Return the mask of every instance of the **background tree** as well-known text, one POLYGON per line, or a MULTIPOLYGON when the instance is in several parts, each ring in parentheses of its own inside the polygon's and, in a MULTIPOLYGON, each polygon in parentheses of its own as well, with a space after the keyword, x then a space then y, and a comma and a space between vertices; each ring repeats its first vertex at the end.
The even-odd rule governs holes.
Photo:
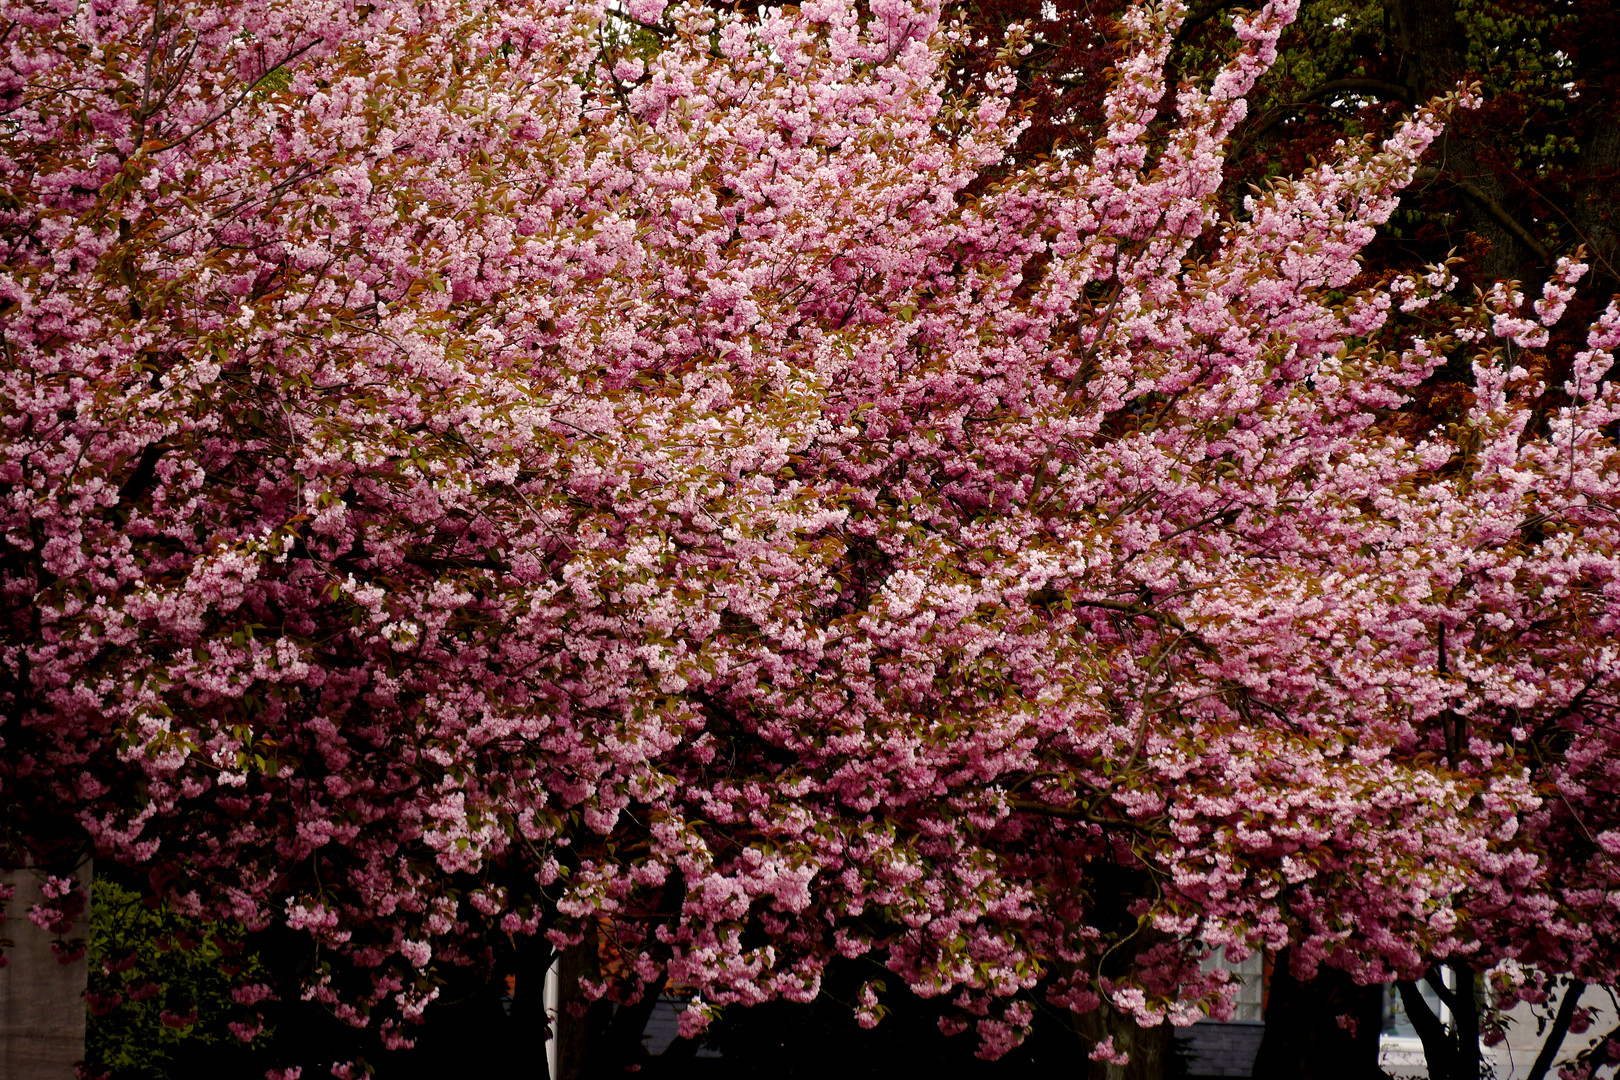
MULTIPOLYGON (((1258 84, 1250 117, 1235 131, 1229 200, 1238 199, 1249 184, 1298 171, 1310 157, 1325 154, 1336 139, 1380 131, 1411 106, 1473 80, 1481 83, 1483 108, 1455 118, 1383 241, 1373 247, 1375 265, 1400 265, 1403 260, 1434 261, 1456 247, 1467 259, 1461 272, 1483 286, 1498 278, 1542 279, 1552 272, 1555 257, 1585 246, 1601 297, 1620 285, 1615 266, 1613 182, 1617 165, 1614 119, 1620 69, 1612 5, 1462 0, 1376 0, 1370 3, 1310 0, 1279 44, 1282 58, 1258 84)), ((1119 3, 1010 3, 977 2, 968 9, 990 42, 1000 27, 1019 20, 1032 24, 1037 48, 1019 63, 1020 97, 1032 108, 1032 122, 1019 143, 1024 154, 1084 151, 1098 130, 1093 98, 1086 90, 1117 57, 1109 27, 1125 7, 1119 3)), ((1237 4, 1192 5, 1171 60, 1179 74, 1195 78, 1210 71, 1228 47, 1225 27, 1237 4)), ((970 55, 983 65, 988 49, 970 55)))

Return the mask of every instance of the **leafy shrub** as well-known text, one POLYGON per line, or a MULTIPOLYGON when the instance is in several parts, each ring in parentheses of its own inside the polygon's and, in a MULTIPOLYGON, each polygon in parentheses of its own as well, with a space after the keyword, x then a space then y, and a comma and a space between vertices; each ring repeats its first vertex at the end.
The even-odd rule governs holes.
POLYGON ((90 1011, 86 1040, 86 1075, 114 1080, 166 1080, 191 1073, 186 1064, 263 1043, 268 1037, 253 1007, 269 994, 261 961, 246 945, 246 932, 239 924, 190 917, 113 881, 98 877, 94 886, 87 999, 90 1011))

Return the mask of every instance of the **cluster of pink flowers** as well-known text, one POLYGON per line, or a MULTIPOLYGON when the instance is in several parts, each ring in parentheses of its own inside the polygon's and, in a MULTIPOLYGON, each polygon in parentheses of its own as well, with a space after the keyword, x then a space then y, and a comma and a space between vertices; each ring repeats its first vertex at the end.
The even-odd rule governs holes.
MULTIPOLYGON (((1369 284, 1356 261, 1456 102, 1445 101, 1222 214, 1221 151, 1296 4, 1279 0, 1237 20, 1235 55, 1211 85, 1163 98, 1177 2, 1134 7, 1102 137, 1089 159, 1002 167, 1014 126, 999 78, 966 97, 945 92, 950 51, 964 34, 931 0, 823 0, 747 15, 645 0, 621 8, 566 0, 287 0, 235 5, 10 0, 3 9, 0 317, 0 792, 4 859, 47 861, 69 851, 149 867, 167 892, 254 928, 281 919, 348 961, 347 974, 303 990, 396 1045, 435 994, 435 965, 481 963, 494 936, 548 934, 559 946, 608 925, 635 973, 616 995, 668 980, 697 992, 683 1034, 727 1004, 814 997, 832 957, 871 954, 919 994, 948 997, 996 1054, 1028 1030, 1031 996, 1178 1025, 1229 1006, 1206 952, 1291 945, 1297 967, 1331 963, 1378 981, 1454 956, 1613 979, 1620 924, 1619 398, 1608 377, 1620 313, 1608 307, 1550 416, 1520 355, 1545 345, 1584 268, 1569 262, 1531 308, 1504 287, 1451 334, 1415 338, 1399 321, 1453 286, 1445 266, 1369 284), (1453 427, 1409 439, 1384 422, 1447 358, 1473 350, 1473 403, 1453 427)), ((882 1016, 868 986, 859 1020, 882 1016)))

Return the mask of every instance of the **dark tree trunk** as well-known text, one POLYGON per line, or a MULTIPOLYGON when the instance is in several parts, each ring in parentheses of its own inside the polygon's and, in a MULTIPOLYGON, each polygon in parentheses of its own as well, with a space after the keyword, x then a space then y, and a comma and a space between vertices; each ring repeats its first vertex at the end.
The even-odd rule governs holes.
POLYGON ((1453 1011, 1458 1049, 1459 1080, 1473 1080, 1481 1075, 1480 1019, 1475 972, 1471 966, 1464 964, 1453 965, 1457 977, 1453 1000, 1449 1003, 1453 1011))
POLYGON ((1582 172, 1586 180, 1586 185, 1576 191, 1574 220, 1596 271, 1604 279, 1604 286, 1609 289, 1620 288, 1620 102, 1611 102, 1595 112, 1592 125, 1586 135, 1582 155, 1582 172))
POLYGON ((564 950, 559 968, 558 1049, 558 1080, 601 1080, 632 1075, 649 1061, 642 1035, 657 1003, 657 990, 649 987, 643 997, 632 1005, 617 1005, 604 999, 589 1003, 579 989, 580 977, 600 979, 596 936, 590 933, 581 944, 564 950))
MULTIPOLYGON (((1547 260, 1547 250, 1531 232, 1509 186, 1488 160, 1488 150, 1470 130, 1467 116, 1456 117, 1441 142, 1439 166, 1443 177, 1458 193, 1466 227, 1488 245, 1479 267, 1487 278, 1526 278, 1547 260)), ((1466 36, 1457 18, 1455 0, 1393 0, 1388 7, 1400 40, 1405 80, 1414 102, 1449 92, 1467 75, 1466 36)))
POLYGON ((1298 980, 1290 970, 1286 949, 1277 958, 1264 1012, 1265 1030, 1252 1075, 1257 1080, 1379 1080, 1385 1076, 1378 1064, 1379 1037, 1383 1020, 1383 986, 1358 986, 1345 973, 1323 968, 1312 980, 1298 980))
MULTIPOLYGON (((559 969, 558 1080, 600 1080, 631 1075, 652 1062, 642 1038, 659 997, 659 985, 645 985, 641 999, 622 1006, 603 1000, 587 1003, 580 989, 580 979, 585 976, 598 983, 603 981, 601 932, 612 927, 604 922, 588 930, 580 944, 564 951, 559 969)), ((660 916, 673 918, 679 913, 685 894, 684 878, 676 872, 664 884, 657 911, 660 916)))
POLYGON ((1480 1015, 1476 974, 1470 965, 1458 963, 1450 966, 1455 975, 1455 987, 1447 987, 1441 967, 1432 968, 1424 978, 1450 1013, 1450 1023, 1444 1023, 1423 997, 1414 982, 1397 983, 1407 1014, 1423 1045, 1430 1080, 1479 1080, 1483 1066, 1480 1044, 1480 1015))
POLYGON ((1174 1029, 1166 1022, 1151 1028, 1141 1028, 1128 1016, 1104 1005, 1074 1019, 1075 1028, 1087 1044, 1094 1044, 1112 1036, 1114 1049, 1127 1054, 1130 1060, 1123 1065, 1091 1061, 1088 1080, 1163 1080, 1171 1057, 1174 1029))
POLYGON ((613 1009, 605 1028, 598 1060, 591 1074, 602 1079, 629 1075, 632 1069, 640 1069, 649 1059, 642 1037, 657 1002, 657 993, 650 987, 640 1000, 633 1004, 619 1006, 613 1009))
POLYGON ((1586 244, 1593 268, 1595 291, 1605 295, 1620 288, 1620 10, 1611 6, 1606 12, 1587 11, 1577 56, 1576 80, 1581 87, 1584 127, 1579 133, 1581 156, 1577 182, 1571 190, 1571 214, 1580 242, 1586 244))
POLYGON ((557 1021, 558 1067, 558 1080, 589 1080, 593 1046, 599 1039, 593 1038, 593 1027, 599 1026, 602 1012, 611 1008, 606 1002, 587 1002, 580 988, 580 978, 595 976, 598 972, 595 936, 587 935, 584 941, 564 950, 560 959, 557 1021))

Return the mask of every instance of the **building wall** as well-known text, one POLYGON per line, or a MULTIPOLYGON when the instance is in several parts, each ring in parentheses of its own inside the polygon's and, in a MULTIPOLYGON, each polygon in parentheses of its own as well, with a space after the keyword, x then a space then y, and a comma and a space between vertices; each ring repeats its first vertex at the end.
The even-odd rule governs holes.
POLYGON ((1236 1021, 1224 1023, 1211 1021, 1200 1021, 1178 1035, 1187 1051, 1189 1076, 1196 1078, 1233 1077, 1249 1077, 1264 1031, 1264 1024, 1236 1021))
MULTIPOLYGON (((15 887, 15 896, 5 904, 6 919, 0 923, 0 935, 13 943, 4 950, 8 963, 0 969, 0 1078, 7 1080, 75 1080, 75 1065, 84 1057, 87 961, 84 957, 68 965, 59 964, 50 948, 51 936, 35 927, 26 914, 30 906, 42 901, 41 882, 33 873, 25 870, 0 872, 0 882, 15 887)), ((69 936, 88 938, 88 908, 69 936)), ((89 889, 90 871, 87 865, 80 872, 84 888, 89 889)))
MULTIPOLYGON (((1542 1045, 1534 1009, 1528 1005, 1521 1004, 1508 1013, 1509 1024, 1507 1038, 1503 1045, 1495 1049, 1495 1056, 1502 1063, 1497 1075, 1505 1080, 1522 1080, 1527 1077, 1542 1045)), ((1568 1034, 1548 1076, 1556 1077, 1558 1065, 1568 1062, 1620 1022, 1613 995, 1606 988, 1593 986, 1586 989, 1580 1000, 1581 1005, 1594 1010, 1590 1028, 1583 1034, 1568 1034)), ((1558 1000, 1555 996, 1543 1010, 1549 1014, 1556 1010, 1558 1000)), ((1615 1070, 1605 1069, 1600 1075, 1613 1076, 1615 1070)))

